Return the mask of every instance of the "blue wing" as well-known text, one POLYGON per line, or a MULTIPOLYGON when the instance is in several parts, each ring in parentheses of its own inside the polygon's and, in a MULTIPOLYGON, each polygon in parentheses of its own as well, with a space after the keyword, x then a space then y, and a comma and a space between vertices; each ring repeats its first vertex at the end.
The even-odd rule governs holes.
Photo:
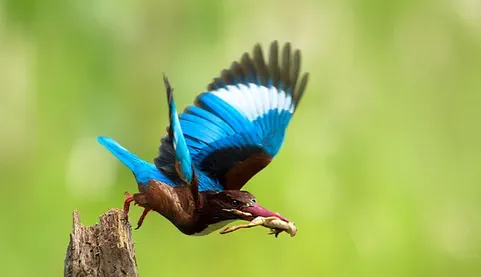
POLYGON ((182 129, 177 112, 173 96, 173 90, 166 76, 164 74, 164 83, 166 88, 168 105, 169 107, 169 117, 170 123, 168 129, 168 134, 172 141, 172 146, 175 153, 175 161, 174 166, 177 172, 179 177, 184 180, 186 184, 190 184, 193 178, 194 174, 193 170, 191 157, 183 134, 182 129))
MULTIPOLYGON (((271 160, 278 152, 283 142, 286 128, 306 88, 308 77, 306 72, 298 83, 301 60, 300 51, 291 52, 290 44, 286 44, 283 48, 280 61, 277 41, 271 44, 268 64, 264 59, 261 47, 256 44, 252 58, 245 52, 240 62, 234 62, 230 69, 223 71, 220 78, 216 78, 208 87, 208 91, 201 94, 197 97, 195 104, 186 108, 179 118, 180 125, 195 168, 199 176, 199 190, 239 189, 253 176, 269 164, 271 160)), ((160 154, 156 161, 156 165, 159 169, 166 168, 167 148, 161 145, 160 154)), ((163 142, 169 139, 163 138, 163 142)))

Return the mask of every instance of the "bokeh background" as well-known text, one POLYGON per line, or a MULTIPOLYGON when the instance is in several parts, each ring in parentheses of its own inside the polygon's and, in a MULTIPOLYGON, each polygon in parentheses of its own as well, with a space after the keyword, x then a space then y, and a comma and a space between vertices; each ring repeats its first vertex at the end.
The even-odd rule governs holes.
MULTIPOLYGON (((126 189, 133 192, 137 189, 131 173, 95 141, 97 135, 112 136, 132 151, 149 160, 155 156, 168 119, 161 73, 166 72, 176 90, 176 102, 180 109, 191 102, 221 70, 258 42, 267 45, 271 40, 288 41, 304 52, 303 68, 311 73, 311 80, 304 98, 289 128, 283 149, 273 163, 254 178, 247 187, 266 206, 295 220, 300 232, 294 239, 282 234, 278 239, 266 236, 267 229, 259 228, 223 236, 215 233, 206 237, 187 237, 158 215, 150 214, 142 228, 134 233, 140 276, 481 276, 481 0, 418 0, 264 1, 44 0, 2 0, 0 6, 0 167, 1 189, 0 268, 2 276, 63 276, 63 262, 71 228, 71 212, 78 208, 84 224, 95 224, 100 214, 112 207, 121 207, 126 189)), ((130 215, 136 219, 142 210, 134 207, 130 215)))

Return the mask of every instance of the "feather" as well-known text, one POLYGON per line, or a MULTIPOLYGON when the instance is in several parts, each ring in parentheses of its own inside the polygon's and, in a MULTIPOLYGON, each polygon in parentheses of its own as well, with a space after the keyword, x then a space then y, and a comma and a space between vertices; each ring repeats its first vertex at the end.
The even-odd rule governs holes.
POLYGON ((269 68, 270 74, 272 81, 272 83, 276 85, 279 83, 280 79, 280 70, 278 60, 278 45, 277 41, 274 41, 271 45, 270 49, 269 62, 269 68))
POLYGON ((194 174, 192 165, 191 158, 182 130, 179 120, 173 96, 173 90, 166 76, 164 74, 164 83, 166 88, 166 92, 169 109, 169 117, 170 121, 169 130, 169 136, 173 138, 173 146, 175 151, 176 159, 180 166, 179 171, 180 177, 186 180, 188 184, 191 182, 194 174))
POLYGON ((299 75, 301 64, 301 57, 299 49, 294 52, 293 60, 292 61, 292 65, 290 69, 289 76, 290 81, 291 79, 291 88, 295 91, 296 86, 298 77, 299 75))
MULTIPOLYGON (((220 137, 224 137, 228 135, 222 128, 215 124, 201 117, 199 117, 186 113, 184 113, 180 115, 181 123, 185 121, 186 122, 190 122, 194 124, 195 124, 194 128, 203 128, 207 129, 211 132, 213 133, 212 136, 222 138, 220 137)), ((190 131, 182 127, 184 131, 184 135, 189 135, 190 131)))
POLYGON ((260 84, 264 86, 267 86, 267 82, 270 78, 270 75, 267 66, 266 67, 264 56, 260 44, 256 44, 254 48, 253 56, 254 56, 253 60, 257 75, 258 75, 261 81, 260 84))
POLYGON ((174 185, 167 177, 162 175, 154 165, 145 161, 129 151, 111 138, 103 136, 97 137, 97 141, 113 154, 115 156, 127 167, 132 171, 138 183, 145 185, 147 184, 149 180, 158 180, 172 186, 174 185))
POLYGON ((303 95, 306 88, 309 76, 309 73, 305 73, 302 78, 298 88, 296 92, 294 100, 295 100, 296 104, 295 108, 297 108, 298 105, 303 95))
POLYGON ((282 59, 281 78, 281 82, 284 86, 285 90, 289 88, 291 83, 290 75, 291 57, 291 47, 289 43, 286 43, 283 49, 282 54, 282 59))
POLYGON ((227 135, 231 135, 235 134, 235 130, 231 127, 224 121, 220 118, 213 114, 207 111, 196 106, 188 106, 190 107, 186 108, 185 113, 190 114, 199 118, 202 118, 214 124, 224 131, 227 135))
POLYGON ((243 133, 249 131, 249 123, 247 119, 239 113, 240 112, 214 94, 208 93, 204 93, 199 96, 200 102, 204 109, 212 113, 218 117, 222 119, 237 133, 243 133))
MULTIPOLYGON (((284 45, 280 54, 278 41, 271 42, 267 63, 259 43, 254 46, 252 55, 244 52, 239 61, 233 61, 229 69, 222 70, 219 77, 215 78, 207 87, 207 91, 197 96, 193 105, 186 108, 179 118, 185 139, 194 167, 199 175, 204 174, 206 185, 199 181, 199 191, 221 186, 225 189, 239 189, 253 176, 265 167, 278 152, 282 145, 286 129, 305 90, 308 79, 306 72, 299 81, 301 69, 301 54, 299 50, 292 50, 289 42, 284 45)), ((159 169, 167 168, 161 164, 167 159, 158 157, 155 162, 159 169)), ((169 153, 169 151, 163 150, 161 145, 160 155, 169 153)))

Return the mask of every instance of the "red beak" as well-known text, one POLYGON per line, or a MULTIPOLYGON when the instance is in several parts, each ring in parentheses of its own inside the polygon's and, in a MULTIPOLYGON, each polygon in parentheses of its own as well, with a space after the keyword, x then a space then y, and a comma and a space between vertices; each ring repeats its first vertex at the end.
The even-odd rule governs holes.
POLYGON ((249 206, 245 208, 242 209, 243 212, 251 213, 254 218, 259 216, 264 217, 271 217, 273 216, 278 218, 286 222, 291 222, 286 218, 277 213, 275 213, 263 207, 256 203, 254 203, 249 206))

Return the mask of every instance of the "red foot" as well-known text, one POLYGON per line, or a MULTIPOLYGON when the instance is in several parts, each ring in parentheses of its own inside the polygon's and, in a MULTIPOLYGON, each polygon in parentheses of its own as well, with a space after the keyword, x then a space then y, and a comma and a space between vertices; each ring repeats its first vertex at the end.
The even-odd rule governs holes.
POLYGON ((128 220, 128 214, 131 202, 135 201, 134 200, 134 198, 127 192, 125 192, 126 198, 125 198, 123 210, 124 214, 124 219, 127 220, 128 220))
POLYGON ((137 226, 135 229, 136 230, 140 228, 148 212, 151 211, 151 208, 144 208, 144 210, 141 216, 138 221, 137 226))

